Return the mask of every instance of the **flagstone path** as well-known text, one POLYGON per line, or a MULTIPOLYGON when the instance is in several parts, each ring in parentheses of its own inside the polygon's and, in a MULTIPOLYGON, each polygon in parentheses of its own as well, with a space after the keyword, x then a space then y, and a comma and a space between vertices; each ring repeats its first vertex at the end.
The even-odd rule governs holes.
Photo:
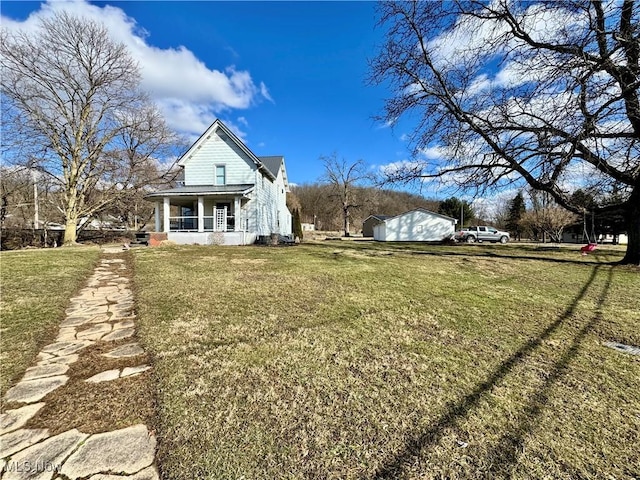
POLYGON ((101 261, 86 285, 71 301, 54 343, 45 346, 38 355, 36 365, 28 368, 23 378, 5 394, 4 403, 13 407, 0 414, 0 476, 1 480, 34 479, 70 479, 113 480, 123 478, 134 480, 151 480, 160 478, 155 463, 156 440, 154 433, 144 423, 101 433, 84 433, 73 427, 55 435, 49 435, 49 428, 27 428, 29 423, 45 406, 50 394, 66 384, 70 378, 67 374, 70 367, 79 360, 89 347, 118 342, 126 339, 127 343, 109 348, 101 355, 109 360, 129 359, 132 365, 104 371, 82 380, 90 384, 116 382, 124 382, 149 370, 150 365, 137 363, 137 358, 144 354, 142 347, 134 340, 135 330, 133 294, 130 288, 126 262, 121 258, 113 258, 113 253, 122 253, 121 249, 104 249, 101 261))

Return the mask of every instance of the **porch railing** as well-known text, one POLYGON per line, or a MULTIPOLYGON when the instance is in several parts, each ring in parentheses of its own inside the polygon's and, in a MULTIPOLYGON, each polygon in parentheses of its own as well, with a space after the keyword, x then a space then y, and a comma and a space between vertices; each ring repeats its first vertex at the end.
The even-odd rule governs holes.
MULTIPOLYGON (((226 212, 221 211, 217 211, 215 216, 203 216, 203 231, 208 232, 218 232, 235 231, 235 217, 230 215, 225 215, 226 212)), ((197 216, 173 216, 169 218, 170 224, 169 231, 178 231, 199 232, 199 220, 197 216)))

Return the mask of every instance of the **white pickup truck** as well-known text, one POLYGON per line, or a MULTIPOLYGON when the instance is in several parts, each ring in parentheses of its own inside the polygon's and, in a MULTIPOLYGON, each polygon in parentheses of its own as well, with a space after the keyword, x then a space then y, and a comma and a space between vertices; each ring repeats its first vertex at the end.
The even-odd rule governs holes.
POLYGON ((499 242, 503 244, 507 243, 510 239, 510 236, 508 232, 501 231, 489 226, 470 226, 472 227, 467 227, 457 232, 454 237, 456 241, 470 243, 487 241, 492 242, 499 242))

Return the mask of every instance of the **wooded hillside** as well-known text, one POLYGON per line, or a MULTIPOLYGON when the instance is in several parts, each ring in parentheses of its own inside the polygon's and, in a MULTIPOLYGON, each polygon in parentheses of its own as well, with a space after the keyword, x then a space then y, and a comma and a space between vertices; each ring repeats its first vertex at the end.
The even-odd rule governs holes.
MULTIPOLYGON (((351 233, 361 233, 362 223, 370 214, 395 215, 418 207, 422 207, 437 212, 440 202, 439 200, 429 199, 416 194, 382 189, 374 187, 354 187, 354 198, 358 207, 353 209, 351 215, 351 233)), ((329 184, 315 183, 311 184, 304 184, 292 187, 286 201, 290 210, 299 208, 302 223, 315 223, 317 230, 336 231, 342 229, 342 216, 339 203, 332 196, 332 188, 329 184)))

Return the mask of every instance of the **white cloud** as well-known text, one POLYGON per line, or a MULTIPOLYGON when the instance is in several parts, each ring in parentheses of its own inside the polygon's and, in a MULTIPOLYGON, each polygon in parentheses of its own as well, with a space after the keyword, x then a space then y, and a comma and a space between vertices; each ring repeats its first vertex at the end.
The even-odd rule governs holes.
POLYGON ((266 99, 272 102, 272 103, 276 103, 275 102, 271 96, 266 86, 263 82, 260 82, 260 94, 266 99))
POLYGON ((195 141, 213 122, 216 117, 216 113, 206 105, 191 102, 176 98, 166 98, 164 99, 156 99, 156 101, 163 112, 170 128, 177 131, 184 133, 190 141, 195 141))
POLYGON ((241 140, 245 143, 247 143, 247 133, 240 128, 237 123, 229 119, 224 118, 220 118, 228 128, 241 140))
POLYGON ((398 119, 394 118, 395 119, 386 120, 382 123, 379 123, 376 127, 377 130, 385 129, 394 127, 398 119))
POLYGON ((3 28, 35 31, 41 18, 51 17, 56 12, 64 11, 104 23, 113 39, 126 45, 140 66, 142 77, 142 87, 148 91, 163 111, 170 127, 190 137, 199 136, 221 113, 233 109, 246 109, 262 99, 273 101, 264 82, 255 84, 249 71, 238 70, 232 65, 221 69, 211 68, 199 59, 185 46, 163 49, 150 45, 147 41, 147 32, 122 10, 112 6, 99 7, 82 0, 58 1, 49 0, 22 22, 1 16, 3 28))
MULTIPOLYGON (((467 88, 463 95, 471 98, 494 87, 503 88, 515 88, 532 81, 542 82, 549 78, 549 67, 539 58, 531 54, 532 50, 526 43, 508 34, 510 27, 505 21, 495 18, 491 20, 480 17, 488 12, 479 8, 479 16, 467 15, 459 17, 453 27, 430 41, 427 46, 437 66, 452 65, 471 65, 476 63, 480 72, 467 88), (505 54, 507 59, 500 66, 500 71, 492 78, 486 74, 485 65, 492 71, 491 62, 505 54), (516 62, 512 58, 520 54, 516 62)), ((524 29, 537 41, 547 41, 552 40, 556 43, 571 43, 573 37, 580 34, 589 20, 585 11, 572 11, 559 4, 554 8, 549 5, 532 4, 522 10, 512 9, 524 29)), ((499 0, 495 0, 484 7, 502 12, 505 8, 499 0)), ((413 86, 406 93, 411 94, 413 86)))
POLYGON ((378 168, 379 172, 383 175, 390 178, 401 178, 412 175, 419 175, 424 172, 427 166, 427 162, 420 160, 403 160, 381 165, 378 168))
POLYGON ((431 146, 421 150, 420 153, 425 159, 432 160, 436 160, 444 158, 447 154, 447 150, 441 146, 431 146))

